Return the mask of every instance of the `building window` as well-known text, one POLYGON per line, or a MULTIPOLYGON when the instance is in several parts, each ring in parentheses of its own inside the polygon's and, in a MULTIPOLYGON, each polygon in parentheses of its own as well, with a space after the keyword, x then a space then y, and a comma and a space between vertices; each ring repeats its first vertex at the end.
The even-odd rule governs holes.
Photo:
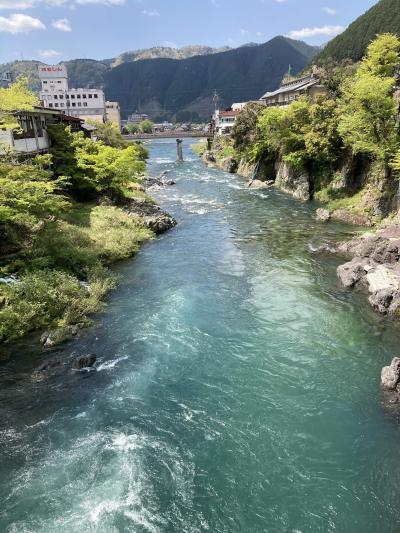
POLYGON ((63 82, 59 81, 56 83, 60 84, 63 82))
POLYGON ((50 109, 51 108, 53 107, 53 104, 51 103, 48 104, 50 109))
POLYGON ((80 99, 81 97, 81 96, 79 93, 77 96, 77 99, 80 99))
POLYGON ((64 103, 60 103, 60 107, 64 107, 64 103))
POLYGON ((96 94, 94 94, 94 98, 98 98, 98 95, 96 94))
POLYGON ((56 95, 54 95, 54 99, 57 100, 58 98, 58 96, 56 95))
POLYGON ((88 96, 90 100, 93 96, 91 95, 93 94, 90 94, 88 96))
POLYGON ((47 84, 48 82, 47 81, 43 81, 43 84, 47 84))
POLYGON ((54 106, 55 107, 57 108, 58 107, 58 103, 55 103, 54 106))
POLYGON ((87 97, 86 93, 85 95, 84 93, 82 96, 83 99, 86 99, 87 97))
POLYGON ((75 95, 71 94, 73 95, 70 95, 71 100, 72 99, 75 99, 75 95))
POLYGON ((74 103, 76 102, 72 103, 72 107, 76 107, 76 103, 74 103))
POLYGON ((88 105, 87 101, 86 103, 85 101, 83 104, 84 107, 87 107, 88 105))
POLYGON ((60 99, 64 99, 64 96, 62 95, 59 96, 60 99))

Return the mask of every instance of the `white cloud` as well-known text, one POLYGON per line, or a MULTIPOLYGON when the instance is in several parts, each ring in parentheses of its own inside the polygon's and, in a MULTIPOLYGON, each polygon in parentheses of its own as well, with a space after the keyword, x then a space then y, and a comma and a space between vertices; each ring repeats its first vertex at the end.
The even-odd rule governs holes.
POLYGON ((76 5, 96 5, 117 6, 124 5, 126 0, 0 0, 0 9, 8 9, 23 10, 42 6, 55 7, 59 7, 63 6, 72 8, 76 5))
POLYGON ((5 32, 13 34, 28 32, 34 30, 41 30, 45 29, 45 25, 38 19, 26 15, 20 14, 12 14, 8 17, 0 17, 0 33, 5 32))
POLYGON ((337 13, 336 9, 328 7, 324 7, 323 10, 326 13, 333 16, 334 15, 338 14, 337 13))
POLYGON ((70 22, 68 19, 64 18, 64 19, 55 20, 52 22, 52 26, 59 31, 68 32, 72 31, 71 24, 70 26, 70 22))
POLYGON ((51 58, 56 57, 62 55, 60 52, 53 50, 39 50, 38 53, 42 58, 51 58))
POLYGON ((335 25, 337 26, 325 25, 327 26, 309 28, 311 27, 291 31, 286 36, 293 39, 302 39, 310 37, 321 36, 328 36, 332 37, 337 35, 343 32, 345 28, 343 26, 335 25))
POLYGON ((158 11, 156 10, 143 10, 140 12, 144 15, 151 17, 158 16, 160 15, 158 11))

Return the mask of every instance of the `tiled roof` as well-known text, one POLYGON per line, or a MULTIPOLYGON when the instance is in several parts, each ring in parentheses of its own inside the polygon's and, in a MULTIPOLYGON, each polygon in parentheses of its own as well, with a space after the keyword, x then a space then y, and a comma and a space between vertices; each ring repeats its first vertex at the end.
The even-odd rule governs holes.
POLYGON ((232 111, 224 111, 220 112, 220 116, 222 117, 222 116, 226 117, 231 116, 236 116, 240 114, 241 112, 241 110, 236 110, 232 111))
POLYGON ((304 78, 295 83, 289 84, 282 86, 277 90, 272 92, 268 92, 260 98, 264 99, 272 97, 294 91, 299 91, 304 90, 312 86, 319 84, 321 82, 315 78, 304 78))

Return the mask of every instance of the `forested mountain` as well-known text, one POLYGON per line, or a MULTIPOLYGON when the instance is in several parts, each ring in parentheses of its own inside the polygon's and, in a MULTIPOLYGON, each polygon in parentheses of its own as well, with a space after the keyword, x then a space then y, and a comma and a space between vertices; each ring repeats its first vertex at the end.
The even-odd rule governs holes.
MULTIPOLYGON (((221 107, 230 106, 232 102, 259 98, 265 91, 276 88, 290 65, 294 75, 303 69, 319 49, 302 42, 281 37, 277 37, 262 45, 252 43, 238 48, 219 51, 210 47, 198 46, 190 46, 178 49, 164 47, 128 52, 115 59, 102 60, 78 59, 64 62, 68 70, 70 86, 89 88, 99 87, 105 89, 107 99, 120 101, 123 117, 137 110, 147 113, 155 120, 168 119, 175 119, 179 121, 207 120, 213 107, 212 99, 215 89, 219 93, 221 107)), ((31 89, 38 91, 40 87, 37 70, 40 61, 18 61, 5 65, 0 65, 0 71, 10 70, 15 78, 22 74, 28 76, 31 89)))
POLYGON ((400 0, 380 0, 379 2, 351 24, 347 30, 329 42, 317 57, 316 61, 332 58, 337 60, 341 60, 349 58, 358 61, 365 55, 368 44, 375 38, 377 34, 390 32, 400 35, 400 0))
MULTIPOLYGON (((141 49, 126 52, 115 58, 102 60, 84 59, 78 59, 62 62, 67 66, 71 87, 79 87, 90 88, 103 87, 105 74, 109 69, 128 62, 139 61, 145 59, 167 58, 172 59, 184 59, 195 56, 202 55, 209 55, 231 49, 229 47, 217 48, 200 45, 189 45, 181 48, 165 47, 154 47, 147 49, 141 49)), ((40 83, 37 70, 37 66, 45 63, 33 60, 20 60, 4 64, 0 64, 0 73, 6 71, 10 71, 15 79, 19 76, 23 75, 28 77, 31 90, 39 91, 40 87, 40 83)))
POLYGON ((144 60, 121 65, 108 71, 105 77, 105 86, 107 97, 120 102, 123 116, 138 110, 147 113, 156 120, 167 119, 175 119, 179 121, 192 121, 208 119, 213 108, 212 98, 215 90, 220 94, 220 107, 226 107, 236 102, 259 98, 266 91, 276 88, 290 65, 293 73, 297 73, 305 67, 317 49, 302 43, 301 49, 298 42, 282 37, 277 37, 264 44, 255 46, 246 46, 224 52, 206 56, 198 56, 183 60, 162 59, 144 60))

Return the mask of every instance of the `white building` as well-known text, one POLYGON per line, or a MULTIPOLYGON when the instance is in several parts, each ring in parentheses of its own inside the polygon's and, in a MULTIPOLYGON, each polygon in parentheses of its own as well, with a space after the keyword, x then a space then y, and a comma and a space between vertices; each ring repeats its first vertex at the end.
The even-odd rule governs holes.
POLYGON ((224 111, 217 110, 213 117, 213 129, 217 135, 229 135, 236 122, 237 118, 241 114, 241 109, 232 110, 224 111))
POLYGON ((82 122, 79 118, 75 118, 64 115, 62 111, 39 107, 35 107, 31 110, 15 110, 13 113, 19 125, 19 129, 15 130, 8 128, 0 128, 0 155, 10 150, 20 156, 29 155, 35 155, 47 151, 50 146, 50 139, 47 131, 47 127, 54 124, 65 123, 71 126, 75 132, 82 129, 82 122))
POLYGON ((136 112, 128 116, 128 124, 139 124, 142 122, 146 120, 149 120, 149 115, 141 113, 136 112))
POLYGON ((84 120, 94 120, 100 122, 105 122, 106 118, 106 108, 104 92, 98 89, 70 89, 68 83, 68 74, 65 66, 39 66, 39 77, 41 81, 42 87, 40 94, 44 107, 60 110, 68 115, 78 117, 84 120))

